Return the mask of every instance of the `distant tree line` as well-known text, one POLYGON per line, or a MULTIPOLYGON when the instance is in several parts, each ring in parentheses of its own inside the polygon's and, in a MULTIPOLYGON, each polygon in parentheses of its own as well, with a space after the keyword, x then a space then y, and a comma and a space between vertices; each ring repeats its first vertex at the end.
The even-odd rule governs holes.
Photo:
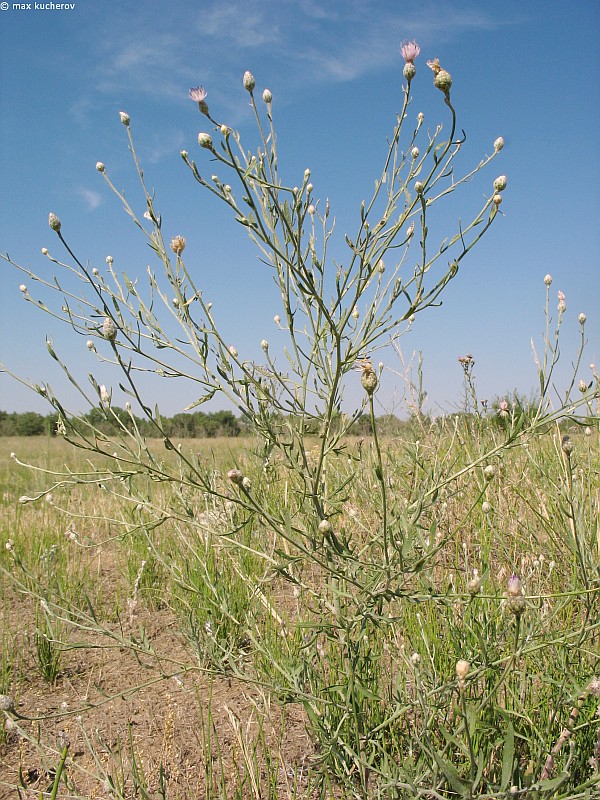
MULTIPOLYGON (((162 417, 162 427, 165 435, 174 438, 198 438, 235 437, 244 433, 244 427, 240 420, 230 411, 218 411, 210 413, 180 413, 168 418, 162 417)), ((160 435, 153 423, 147 419, 134 416, 125 410, 114 406, 111 410, 119 421, 106 414, 98 407, 81 416, 81 421, 74 423, 80 425, 83 432, 90 425, 108 435, 115 432, 119 426, 119 422, 129 429, 136 427, 141 435, 146 438, 154 438, 160 435)), ((58 418, 56 414, 42 415, 34 412, 12 413, 0 411, 0 436, 51 436, 55 434, 58 418)))

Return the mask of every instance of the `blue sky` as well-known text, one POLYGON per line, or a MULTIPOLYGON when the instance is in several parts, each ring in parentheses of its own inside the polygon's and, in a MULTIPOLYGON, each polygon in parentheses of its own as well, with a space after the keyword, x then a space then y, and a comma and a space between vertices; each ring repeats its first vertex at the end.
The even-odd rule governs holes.
MULTIPOLYGON (((527 394, 537 384, 530 340, 539 348, 544 327, 545 274, 552 273, 551 309, 556 317, 556 291, 565 292, 567 307, 562 333, 560 383, 577 353, 580 312, 586 312, 588 346, 577 378, 590 379, 589 362, 600 365, 600 172, 598 138, 600 127, 600 4, 595 0, 573 2, 439 2, 247 0, 148 2, 75 0, 74 10, 0 9, 0 118, 2 209, 0 216, 0 250, 34 271, 50 277, 52 265, 40 253, 45 246, 59 259, 64 255, 47 222, 49 210, 61 217, 64 234, 81 259, 103 268, 108 253, 131 276, 143 276, 153 257, 94 167, 104 161, 112 180, 143 211, 118 111, 127 110, 148 184, 155 190, 166 238, 180 233, 187 238, 186 265, 218 311, 228 337, 249 357, 260 357, 260 339, 278 342, 273 316, 280 311, 271 280, 244 232, 193 179, 178 155, 183 148, 203 167, 207 158, 196 142, 207 122, 187 95, 190 86, 205 85, 212 114, 239 130, 250 147, 255 145, 254 123, 240 79, 247 68, 255 74, 258 89, 271 88, 283 173, 293 186, 310 166, 316 197, 329 198, 340 238, 338 258, 344 258, 342 233, 354 231, 361 201, 370 197, 402 99, 401 41, 415 38, 421 45, 410 113, 424 112, 429 127, 449 121, 441 93, 434 89, 425 61, 436 56, 453 77, 452 99, 467 140, 462 163, 466 170, 492 151, 495 138, 502 135, 506 144, 497 161, 461 195, 466 208, 479 205, 497 173, 508 177, 501 218, 463 264, 441 307, 422 314, 400 345, 407 362, 414 351, 424 351, 424 383, 432 410, 451 409, 460 403, 462 374, 456 358, 469 351, 475 357, 479 396, 492 398, 515 388, 527 394)), ((80 378, 92 371, 99 384, 116 385, 116 377, 86 350, 85 341, 23 301, 18 284, 27 283, 33 296, 48 297, 5 262, 0 262, 0 362, 27 379, 48 382, 72 409, 85 410, 45 348, 46 335, 80 378)), ((402 412, 402 367, 397 357, 386 352, 379 410, 402 412)), ((50 411, 41 398, 0 373, 0 409, 50 411)), ((147 391, 166 414, 177 413, 195 398, 193 388, 148 382, 147 391)), ((348 387, 349 406, 360 396, 358 387, 348 387)))

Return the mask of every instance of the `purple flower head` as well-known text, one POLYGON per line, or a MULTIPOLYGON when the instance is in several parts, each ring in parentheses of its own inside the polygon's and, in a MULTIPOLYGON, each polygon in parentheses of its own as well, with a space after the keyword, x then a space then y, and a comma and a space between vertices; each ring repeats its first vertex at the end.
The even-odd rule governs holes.
POLYGON ((417 41, 408 42, 410 41, 405 41, 402 45, 401 49, 401 53, 406 63, 413 63, 420 53, 420 48, 416 42, 417 41))
POLYGON ((207 93, 203 86, 200 86, 189 89, 189 94, 190 98, 196 102, 201 103, 206 99, 207 93))

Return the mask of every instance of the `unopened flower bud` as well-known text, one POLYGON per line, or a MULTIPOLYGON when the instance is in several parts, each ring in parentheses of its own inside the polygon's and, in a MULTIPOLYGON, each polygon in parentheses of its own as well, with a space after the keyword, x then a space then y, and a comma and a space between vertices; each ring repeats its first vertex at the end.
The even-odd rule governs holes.
POLYGON ((484 514, 488 514, 491 510, 491 505, 488 501, 484 501, 482 504, 482 511, 484 514))
POLYGON ((481 588, 481 578, 476 570, 474 572, 473 578, 468 582, 467 587, 470 595, 474 596, 478 594, 481 588))
POLYGON ((423 123, 424 119, 424 114, 423 112, 419 112, 417 116, 417 120, 419 125, 420 125, 423 123))
POLYGON ((502 202, 503 198, 501 194, 497 193, 493 196, 492 200, 495 206, 498 207, 502 202))
POLYGON ((378 383, 378 378, 375 372, 371 369, 364 369, 362 373, 361 379, 361 383, 366 392, 369 396, 373 395, 377 387, 378 383))
POLYGON ((548 288, 552 283, 552 276, 549 274, 547 274, 544 278, 544 283, 548 288))
POLYGON ((572 453, 574 448, 573 443, 571 439, 568 435, 562 436, 561 449, 569 458, 572 453))
POLYGON ((484 469, 484 476, 487 481, 491 481, 495 476, 496 472, 494 465, 489 464, 491 465, 487 465, 484 469))
POLYGON ((265 89, 262 96, 265 103, 266 104, 271 104, 272 100, 272 94, 270 90, 269 89, 265 89))
POLYGON ((310 204, 307 208, 307 213, 312 216, 315 214, 316 210, 315 206, 312 204, 310 204))
POLYGON ((91 340, 87 340, 86 345, 87 349, 91 351, 95 350, 95 345, 93 341, 91 340))
POLYGON ((130 116, 126 112, 120 111, 122 112, 119 112, 120 119, 122 123, 123 124, 128 127, 130 124, 130 116))
POLYGON ((100 162, 97 162, 96 165, 96 170, 101 173, 105 173, 105 167, 104 163, 100 162))
POLYGON ((507 184, 507 180, 506 176, 502 175, 495 179, 494 184, 494 188, 496 192, 501 192, 506 188, 507 184))
POLYGON ((231 345, 228 349, 229 349, 229 353, 235 358, 237 358, 238 354, 238 352, 235 346, 231 345))
POLYGON ((247 492, 251 491, 251 483, 250 479, 246 476, 244 476, 242 481, 242 485, 243 489, 247 492))
POLYGON ((403 71, 403 75, 406 80, 410 83, 416 74, 416 69, 415 65, 411 62, 407 62, 404 66, 403 71))
POLYGON ((578 319, 579 323, 583 326, 585 323, 587 318, 586 317, 585 312, 584 314, 583 312, 579 314, 578 319))
POLYGON ((415 190, 419 195, 423 193, 424 189, 424 185, 422 182, 419 181, 415 182, 414 187, 415 190))
POLYGON ((48 249, 44 247, 41 249, 41 253, 46 256, 48 255, 48 249))
POLYGON ((248 92, 252 93, 255 87, 255 81, 254 77, 250 71, 245 71, 243 78, 243 86, 248 92))
POLYGON ((269 347, 269 344, 267 340, 263 339, 261 342, 261 347, 263 350, 263 351, 267 352, 269 347))
POLYGON ((504 141, 503 137, 498 137, 494 142, 494 149, 497 153, 498 152, 504 147, 504 141))
POLYGON ((25 284, 21 284, 19 287, 20 292, 24 294, 28 293, 27 292, 27 287, 25 284))
POLYGON ((203 132, 198 133, 198 142, 201 147, 208 149, 212 149, 213 145, 212 138, 209 133, 203 132))
POLYGON ((581 393, 585 394, 588 388, 587 382, 584 380, 580 380, 578 384, 578 388, 581 393))
POLYGON ((61 229, 61 223, 59 218, 52 212, 51 212, 48 219, 50 228, 58 233, 61 229))
POLYGON ((281 321, 281 319, 279 315, 275 315, 274 318, 273 318, 276 325, 280 325, 281 321))
POLYGON ((411 156, 413 160, 415 160, 419 157, 420 153, 419 149, 417 147, 413 147, 411 151, 411 156))
POLYGON ((323 536, 327 535, 331 533, 333 529, 331 523, 326 518, 320 522, 318 527, 319 531, 323 536))
POLYGON ((109 391, 105 385, 100 385, 99 390, 100 398, 103 403, 110 404, 111 396, 109 391))
POLYGON ((108 265, 110 266, 113 262, 113 257, 110 255, 108 255, 105 260, 108 265))
POLYGON ((102 334, 104 338, 110 341, 114 341, 117 334, 117 330, 115 324, 111 318, 108 317, 104 319, 102 326, 102 334))

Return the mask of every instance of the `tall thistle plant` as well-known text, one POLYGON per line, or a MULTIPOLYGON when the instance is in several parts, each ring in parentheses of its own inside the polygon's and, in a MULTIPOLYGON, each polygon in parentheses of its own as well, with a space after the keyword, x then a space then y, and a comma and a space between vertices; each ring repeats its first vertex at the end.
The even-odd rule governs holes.
MULTIPOLYGON (((259 144, 254 152, 247 150, 238 133, 209 108, 203 86, 189 91, 205 122, 198 157, 180 153, 193 179, 228 209, 256 245, 279 290, 282 306, 274 321, 287 338, 284 364, 264 339, 260 364, 229 343, 185 260, 185 237, 164 238, 162 220, 137 157, 128 113, 120 113, 145 200, 140 213, 115 186, 102 162, 96 166, 156 255, 161 269, 149 272, 148 286, 118 270, 109 256, 106 270, 91 269, 75 253, 57 215, 50 214, 49 223, 68 256, 64 262, 44 251, 58 273, 49 279, 17 267, 61 299, 53 309, 21 287, 24 298, 85 336, 90 353, 121 370, 120 388, 131 396, 124 413, 112 404, 112 391, 90 375, 90 389, 81 385, 49 341, 47 348, 88 403, 115 429, 110 437, 87 416, 72 415, 47 385, 32 386, 57 412, 59 434, 74 445, 107 459, 86 473, 55 474, 52 489, 57 507, 60 489, 99 484, 118 499, 121 512, 109 524, 127 535, 147 537, 147 557, 170 579, 173 595, 189 621, 189 634, 210 669, 227 669, 246 679, 250 648, 262 681, 285 697, 303 703, 326 769, 347 787, 347 796, 368 797, 376 786, 398 787, 389 796, 448 796, 410 793, 416 786, 449 787, 454 795, 474 797, 483 785, 464 693, 470 666, 463 658, 449 681, 420 669, 418 655, 411 661, 414 695, 408 706, 385 672, 386 648, 394 638, 401 603, 437 602, 443 611, 449 604, 444 592, 436 601, 431 570, 445 538, 436 535, 430 508, 443 487, 466 472, 420 480, 415 452, 413 491, 408 497, 392 491, 399 464, 382 448, 373 406, 381 375, 375 354, 396 341, 417 315, 436 305, 464 259, 497 220, 507 182, 503 175, 490 180, 488 195, 477 212, 439 242, 431 243, 430 219, 439 205, 498 157, 504 141, 496 138, 491 154, 459 173, 456 164, 465 151, 451 97, 452 78, 436 59, 428 63, 448 121, 432 130, 410 108, 419 47, 414 41, 403 45, 403 100, 370 201, 361 203, 356 231, 344 237, 347 257, 341 266, 330 258, 334 225, 330 204, 319 201, 308 169, 292 187, 281 181, 271 92, 266 88, 258 99, 254 77, 247 71, 242 80, 255 116, 259 144), (261 443, 258 450, 219 470, 174 443, 165 431, 159 409, 148 402, 138 380, 149 372, 159 377, 184 379, 197 387, 197 405, 220 398, 237 407, 261 443), (453 765, 454 742, 432 735, 430 707, 448 702, 459 686, 460 766, 453 765), (372 417, 373 446, 367 458, 345 450, 345 436, 365 411, 372 417), (360 484, 371 516, 363 531, 344 522, 349 493, 360 484), (158 455, 135 426, 140 408, 170 454, 158 455), (298 626, 268 587, 291 584, 298 606, 298 626), (342 413, 344 389, 359 378, 363 388, 363 401, 351 414, 342 413), (153 533, 167 522, 177 545, 167 557, 157 545, 153 533), (402 734, 407 707, 415 743, 408 749, 402 734), (79 280, 85 290, 76 294, 60 277, 64 273, 79 280), (243 628, 244 634, 233 648, 227 646, 243 628), (264 614, 259 624, 253 601, 264 614), (213 514, 207 533, 206 509, 213 514), (226 550, 227 568, 219 564, 226 550)), ((68 624, 99 628, 97 618, 69 613, 68 624)), ((517 424, 507 427, 507 439, 489 445, 496 454, 521 432, 517 424)), ((473 465, 483 465, 488 453, 474 453, 473 465)), ((502 765, 504 788, 513 773, 502 765)), ((50 598, 49 611, 66 617, 50 598)))

